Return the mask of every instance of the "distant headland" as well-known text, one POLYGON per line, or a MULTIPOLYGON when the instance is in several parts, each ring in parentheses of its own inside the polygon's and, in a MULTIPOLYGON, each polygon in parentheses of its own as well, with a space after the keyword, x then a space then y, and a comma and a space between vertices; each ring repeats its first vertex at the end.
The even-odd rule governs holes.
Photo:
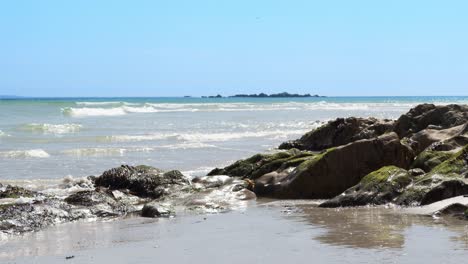
MULTIPOLYGON (((315 97, 326 97, 324 96, 315 95, 307 94, 292 94, 285 92, 282 93, 272 94, 259 93, 261 94, 237 94, 232 96, 228 96, 228 98, 294 98, 315 97)), ((221 95, 219 94, 215 96, 202 96, 202 98, 225 98, 221 95)))

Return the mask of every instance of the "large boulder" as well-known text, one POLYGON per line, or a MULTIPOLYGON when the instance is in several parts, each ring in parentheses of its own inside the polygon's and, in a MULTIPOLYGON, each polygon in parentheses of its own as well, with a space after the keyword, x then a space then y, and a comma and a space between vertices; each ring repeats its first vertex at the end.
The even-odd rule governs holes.
POLYGON ((189 185, 188 179, 180 172, 175 170, 166 172, 164 172, 156 168, 148 166, 137 166, 135 167, 126 165, 122 165, 121 167, 111 169, 105 172, 100 176, 95 179, 95 185, 108 188, 112 190, 127 189, 133 194, 142 197, 158 198, 166 193, 167 188, 177 186, 189 185))
POLYGON ((357 184, 365 175, 386 165, 393 165, 404 168, 409 168, 411 162, 414 158, 410 149, 401 143, 398 137, 395 133, 388 133, 377 138, 371 139, 361 140, 339 147, 329 149, 320 154, 314 156, 303 162, 291 171, 276 171, 264 175, 255 180, 255 192, 259 195, 281 198, 293 198, 316 199, 330 198, 357 184))
POLYGON ((409 136, 422 130, 427 128, 444 129, 465 124, 468 120, 468 105, 451 105, 437 106, 433 104, 421 104, 411 109, 408 113, 403 115, 396 121, 394 130, 401 138, 409 136))
POLYGON ((394 121, 390 120, 381 120, 374 118, 362 118, 350 117, 348 118, 338 118, 302 136, 300 139, 282 143, 279 147, 279 149, 288 149, 295 148, 303 150, 307 150, 318 151, 342 145, 344 145, 357 140, 374 138, 388 132, 392 131, 394 121))

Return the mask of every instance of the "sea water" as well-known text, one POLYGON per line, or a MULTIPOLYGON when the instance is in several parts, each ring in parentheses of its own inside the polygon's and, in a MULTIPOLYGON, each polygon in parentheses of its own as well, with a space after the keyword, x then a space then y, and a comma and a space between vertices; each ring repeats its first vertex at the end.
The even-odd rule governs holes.
POLYGON ((416 105, 422 103, 446 104, 455 103, 468 103, 468 97, 322 97, 318 98, 93 98, 32 98, 0 100, 0 183, 16 183, 53 180, 68 177, 76 178, 101 174, 104 170, 124 164, 136 165, 145 164, 164 169, 179 169, 189 176, 203 175, 213 168, 227 165, 231 162, 261 152, 273 151, 282 141, 297 138, 327 121, 340 117, 373 117, 395 119, 416 105))

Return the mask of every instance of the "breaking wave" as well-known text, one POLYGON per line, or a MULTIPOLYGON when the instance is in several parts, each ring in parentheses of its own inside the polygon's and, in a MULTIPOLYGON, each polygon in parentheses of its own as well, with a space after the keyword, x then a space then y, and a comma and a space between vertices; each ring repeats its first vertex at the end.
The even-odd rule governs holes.
POLYGON ((3 137, 7 137, 10 135, 6 133, 1 130, 0 131, 0 138, 3 137))
POLYGON ((372 111, 374 109, 396 111, 406 111, 418 103, 339 103, 320 101, 318 102, 295 102, 273 103, 192 103, 188 104, 178 103, 142 103, 110 102, 78 102, 77 105, 85 107, 70 107, 62 108, 62 113, 67 116, 76 117, 99 116, 118 116, 136 113, 160 113, 183 112, 233 112, 266 111, 296 111, 300 110, 304 111, 321 110, 349 111, 354 110, 372 111))
POLYGON ((20 150, 8 151, 4 151, 0 152, 0 157, 7 158, 46 158, 50 157, 49 153, 41 149, 32 149, 30 150, 20 150))
POLYGON ((105 139, 112 142, 129 142, 148 141, 168 139, 173 139, 186 142, 221 142, 225 141, 241 139, 246 138, 267 138, 278 139, 285 138, 291 135, 302 134, 308 131, 308 129, 289 130, 278 130, 266 131, 259 131, 255 132, 251 131, 232 133, 227 132, 217 133, 180 133, 160 134, 138 135, 123 135, 109 136, 105 139))
POLYGON ((71 123, 61 124, 49 124, 45 123, 41 124, 37 123, 32 123, 30 124, 24 125, 21 129, 21 130, 28 131, 45 133, 54 134, 58 134, 75 133, 80 131, 83 125, 71 123))

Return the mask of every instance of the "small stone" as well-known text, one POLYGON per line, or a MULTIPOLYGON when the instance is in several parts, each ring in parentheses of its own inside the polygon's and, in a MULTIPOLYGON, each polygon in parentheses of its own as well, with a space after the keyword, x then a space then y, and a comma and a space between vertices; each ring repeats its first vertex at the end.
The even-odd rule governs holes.
POLYGON ((154 203, 150 203, 152 204, 145 204, 141 212, 141 216, 144 217, 154 217, 152 218, 159 217, 168 217, 174 214, 168 207, 154 203))

